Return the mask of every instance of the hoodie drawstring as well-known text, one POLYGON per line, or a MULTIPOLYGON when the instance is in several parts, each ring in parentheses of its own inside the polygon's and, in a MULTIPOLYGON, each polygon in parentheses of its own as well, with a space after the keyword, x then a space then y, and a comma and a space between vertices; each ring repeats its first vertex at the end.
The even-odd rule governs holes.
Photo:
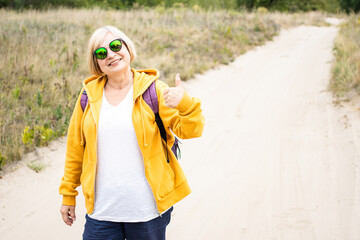
POLYGON ((144 123, 144 119, 143 108, 142 103, 143 105, 142 101, 143 102, 140 98, 140 108, 141 114, 140 112, 141 118, 141 122, 143 130, 143 135, 144 147, 147 147, 146 135, 146 131, 144 123))
MULTIPOLYGON (((169 157, 167 141, 167 135, 162 121, 158 112, 154 114, 155 116, 155 121, 159 129, 161 137, 165 142, 166 156, 167 161, 169 164, 169 157)), ((144 123, 144 118, 142 102, 145 101, 141 95, 142 100, 141 98, 140 100, 141 122, 143 130, 144 146, 147 147, 146 132, 145 126, 144 123)))
POLYGON ((83 129, 83 124, 85 116, 85 110, 87 109, 87 105, 84 110, 83 115, 81 121, 80 127, 81 133, 80 132, 81 138, 81 146, 84 146, 85 145, 84 141, 84 137, 83 134, 84 136, 83 129))

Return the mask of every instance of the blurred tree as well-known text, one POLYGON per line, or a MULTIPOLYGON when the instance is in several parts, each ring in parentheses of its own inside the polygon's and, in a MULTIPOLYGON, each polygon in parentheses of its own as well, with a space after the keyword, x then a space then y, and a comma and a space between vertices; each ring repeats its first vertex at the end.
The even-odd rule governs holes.
POLYGON ((339 12, 340 8, 340 4, 338 0, 327 0, 325 1, 325 5, 324 9, 325 11, 334 13, 339 12))
POLYGON ((171 0, 169 1, 176 2, 181 2, 185 3, 186 6, 192 6, 197 5, 207 9, 210 8, 216 9, 220 8, 231 9, 237 8, 238 6, 242 6, 237 3, 238 0, 183 0, 177 1, 171 0))
POLYGON ((104 2, 105 6, 110 8, 117 9, 123 9, 127 8, 132 7, 132 3, 130 1, 120 0, 122 1, 118 0, 107 0, 105 1, 104 2))
POLYGON ((348 13, 353 12, 351 11, 358 13, 360 10, 360 0, 342 0, 341 2, 340 0, 340 5, 342 9, 346 11, 348 13))
POLYGON ((238 7, 242 7, 244 6, 248 9, 250 9, 254 8, 255 4, 255 0, 237 0, 236 3, 238 7))
POLYGON ((265 7, 271 10, 288 11, 292 12, 297 11, 323 10, 333 12, 337 12, 340 8, 344 10, 348 13, 352 11, 356 12, 360 12, 360 0, 0 0, 0 7, 8 7, 17 9, 28 8, 38 8, 64 6, 71 7, 93 7, 91 6, 108 7, 118 9, 130 8, 134 6, 135 3, 141 6, 155 6, 163 4, 167 7, 171 7, 175 4, 180 3, 187 7, 197 5, 207 9, 209 8, 216 9, 223 8, 228 9, 232 9, 244 7, 251 10, 258 7, 265 7))
POLYGON ((7 7, 15 8, 14 3, 14 1, 8 0, 0 0, 0 8, 7 7))
POLYGON ((136 1, 139 5, 146 6, 156 6, 162 3, 164 1, 158 0, 138 0, 136 1))
POLYGON ((271 8, 274 2, 274 0, 255 0, 255 6, 258 7, 265 7, 269 9, 271 8))
POLYGON ((265 7, 269 9, 277 10, 282 11, 292 11, 290 12, 299 11, 303 11, 316 10, 325 9, 326 5, 326 1, 336 2, 336 4, 338 0, 237 0, 237 5, 240 6, 245 6, 249 9, 261 7, 265 7))

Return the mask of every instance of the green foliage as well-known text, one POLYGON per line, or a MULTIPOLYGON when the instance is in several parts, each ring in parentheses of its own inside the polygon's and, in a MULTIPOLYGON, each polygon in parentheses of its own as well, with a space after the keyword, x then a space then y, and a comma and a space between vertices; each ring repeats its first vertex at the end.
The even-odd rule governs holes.
POLYGON ((325 0, 300 0, 302 1, 296 0, 254 0, 253 8, 254 7, 265 7, 269 9, 272 9, 282 11, 292 11, 290 12, 299 11, 311 11, 316 10, 325 9, 325 0))
POLYGON ((31 126, 26 126, 23 131, 22 138, 23 143, 29 148, 30 147, 34 145, 37 146, 44 146, 46 145, 52 140, 56 137, 56 135, 52 129, 47 127, 48 126, 36 126, 33 128, 29 127, 31 126))
POLYGON ((53 112, 56 121, 60 120, 63 116, 62 107, 62 106, 60 103, 56 109, 54 109, 54 114, 53 112))
POLYGON ((199 6, 205 9, 210 9, 208 8, 215 9, 234 9, 238 7, 239 6, 236 0, 214 0, 210 1, 206 0, 189 0, 191 1, 187 1, 186 5, 194 6, 195 5, 199 6))
POLYGON ((326 0, 325 3, 324 10, 328 12, 335 13, 339 12, 341 10, 340 6, 340 2, 337 0, 326 0))
POLYGON ((12 92, 11 92, 14 99, 19 99, 20 95, 20 88, 18 87, 14 89, 13 88, 12 92))
POLYGON ((273 1, 269 0, 255 0, 254 6, 260 8, 258 7, 271 8, 272 6, 273 1))
POLYGON ((52 140, 56 137, 56 136, 53 130, 52 129, 45 126, 37 126, 35 127, 36 131, 36 136, 35 134, 36 144, 38 146, 42 146, 46 145, 52 140))
POLYGON ((5 164, 6 160, 5 155, 4 157, 0 151, 0 171, 2 169, 5 164))
MULTIPOLYGON (((139 6, 150 7, 160 6, 160 8, 156 11, 162 11, 161 7, 166 8, 177 8, 198 6, 198 7, 206 9, 238 9, 244 7, 248 9, 256 9, 259 7, 264 7, 271 10, 292 11, 327 10, 325 11, 335 12, 339 10, 340 6, 347 12, 353 11, 358 12, 360 7, 360 0, 279 0, 198 0, 12 0, 0 0, 0 7, 7 7, 17 9, 31 8, 38 9, 42 9, 52 7, 57 7, 61 6, 77 8, 82 7, 88 8, 96 6, 107 9, 124 9, 135 8, 139 6)), ((27 30, 25 26, 23 30, 25 34, 27 30)))
POLYGON ((264 14, 268 13, 268 9, 265 7, 258 7, 256 11, 257 13, 264 14))
POLYGON ((164 14, 166 10, 165 7, 165 5, 163 4, 159 4, 161 5, 156 6, 155 11, 159 14, 164 14))
POLYGON ((360 0, 341 0, 340 2, 339 0, 341 8, 343 9, 348 13, 350 13, 352 11, 358 13, 360 10, 360 0))
POLYGON ((31 126, 26 126, 23 131, 22 138, 23 143, 28 146, 32 145, 34 141, 34 130, 29 127, 31 126))
POLYGON ((41 92, 39 90, 34 97, 36 98, 36 101, 39 107, 41 107, 42 106, 43 96, 41 92))

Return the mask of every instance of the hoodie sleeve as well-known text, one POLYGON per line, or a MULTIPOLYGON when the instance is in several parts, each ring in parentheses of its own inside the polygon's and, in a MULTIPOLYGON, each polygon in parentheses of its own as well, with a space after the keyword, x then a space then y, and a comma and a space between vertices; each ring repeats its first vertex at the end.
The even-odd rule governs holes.
POLYGON ((80 186, 80 178, 82 171, 82 165, 84 150, 84 145, 81 144, 81 123, 83 115, 83 111, 81 107, 80 100, 82 95, 83 89, 82 89, 76 103, 70 122, 67 135, 67 146, 65 160, 65 164, 64 175, 61 180, 59 191, 60 194, 63 195, 63 199, 62 204, 67 205, 76 205, 76 201, 75 199, 78 194, 77 187, 80 186))
POLYGON ((194 97, 191 97, 185 92, 182 99, 176 108, 170 108, 165 105, 165 101, 163 97, 163 93, 169 86, 161 81, 156 81, 156 86, 158 98, 159 106, 159 113, 162 120, 166 129, 169 128, 181 139, 186 139, 200 137, 203 131, 205 120, 202 114, 201 103, 199 99, 194 97))

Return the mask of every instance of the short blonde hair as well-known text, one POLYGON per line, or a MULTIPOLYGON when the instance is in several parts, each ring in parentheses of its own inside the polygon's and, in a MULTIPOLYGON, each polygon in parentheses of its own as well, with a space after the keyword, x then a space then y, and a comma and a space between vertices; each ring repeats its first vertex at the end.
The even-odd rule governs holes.
POLYGON ((97 29, 92 35, 89 41, 88 48, 88 63, 89 69, 91 74, 100 76, 105 74, 101 71, 96 58, 92 53, 98 48, 99 48, 101 43, 104 39, 107 33, 112 33, 116 38, 120 38, 125 42, 125 46, 126 46, 130 54, 130 62, 132 62, 136 57, 136 51, 135 46, 131 39, 128 36, 118 29, 116 27, 107 25, 107 26, 102 27, 97 29))

